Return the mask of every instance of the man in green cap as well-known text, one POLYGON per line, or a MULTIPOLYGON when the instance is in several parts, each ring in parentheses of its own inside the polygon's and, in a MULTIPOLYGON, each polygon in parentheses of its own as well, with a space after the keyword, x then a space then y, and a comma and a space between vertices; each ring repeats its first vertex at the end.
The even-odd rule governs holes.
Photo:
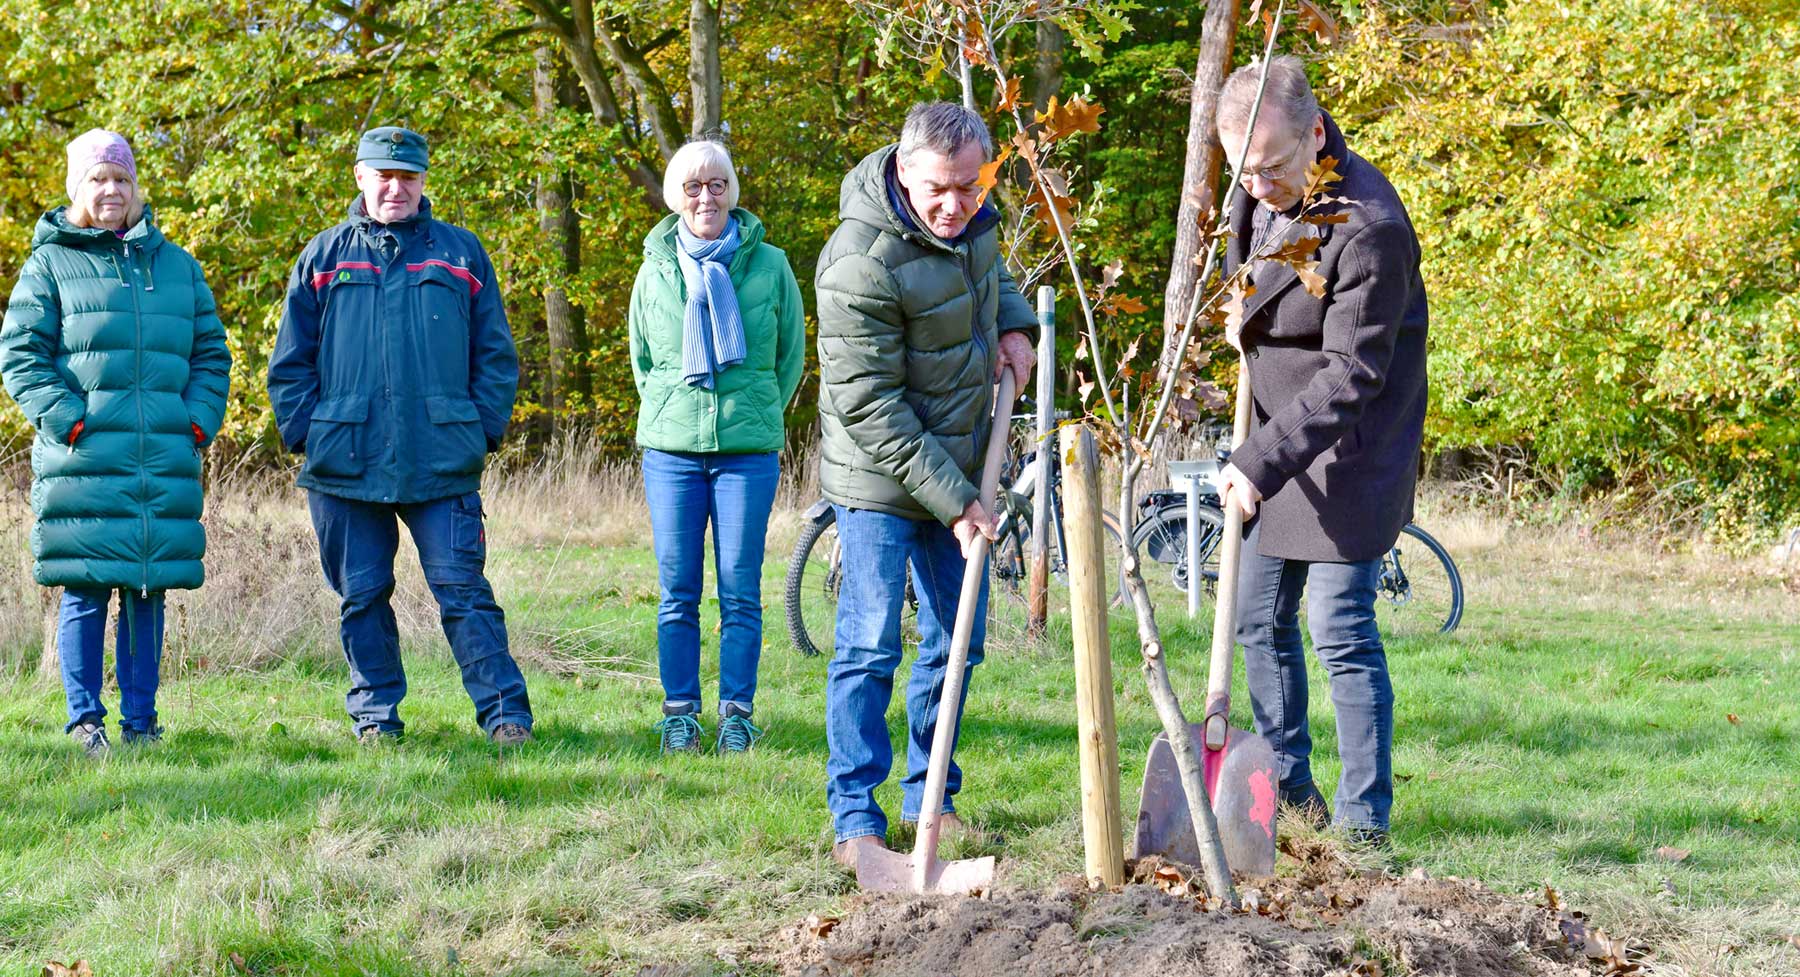
POLYGON ((391 599, 399 522, 407 525, 480 726, 494 742, 507 746, 531 740, 532 715, 522 674, 508 649, 504 616, 485 577, 485 534, 479 486, 486 455, 498 448, 510 420, 518 379, 518 360, 490 259, 474 233, 433 219, 424 191, 429 156, 425 137, 404 128, 381 126, 362 135, 353 172, 360 191, 344 222, 318 235, 304 249, 290 278, 280 328, 268 371, 270 398, 285 447, 306 456, 297 482, 306 489, 327 582, 341 599, 341 634, 353 684, 345 702, 359 738, 370 744, 398 738, 403 728, 397 709, 407 690, 391 599))

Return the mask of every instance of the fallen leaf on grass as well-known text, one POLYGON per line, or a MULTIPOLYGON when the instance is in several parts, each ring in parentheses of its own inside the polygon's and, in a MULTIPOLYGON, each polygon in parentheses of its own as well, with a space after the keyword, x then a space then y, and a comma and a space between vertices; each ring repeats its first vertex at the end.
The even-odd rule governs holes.
POLYGON ((1727 713, 1726 718, 1729 723, 1735 726, 1740 724, 1741 720, 1739 716, 1733 713, 1727 713))
POLYGON ((1785 937, 1786 941, 1797 949, 1800 949, 1800 934, 1790 934, 1785 937))
POLYGON ((249 974, 246 958, 240 953, 234 951, 229 954, 229 959, 234 968, 240 973, 249 974))
POLYGON ((1659 858, 1672 863, 1678 863, 1687 859, 1691 854, 1690 850, 1669 846, 1661 846, 1655 850, 1655 854, 1659 858))
POLYGON ((804 922, 807 931, 816 938, 824 938, 841 922, 840 918, 832 916, 823 916, 815 914, 807 917, 804 922))
POLYGON ((58 961, 51 960, 42 969, 40 977, 93 977, 93 972, 86 959, 78 959, 72 964, 66 965, 58 961))

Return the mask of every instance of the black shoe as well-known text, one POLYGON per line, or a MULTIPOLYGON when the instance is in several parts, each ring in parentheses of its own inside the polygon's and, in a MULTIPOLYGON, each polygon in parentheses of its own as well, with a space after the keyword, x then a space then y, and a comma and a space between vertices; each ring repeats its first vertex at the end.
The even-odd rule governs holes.
POLYGON ((110 745, 102 722, 95 720, 84 720, 70 729, 68 735, 79 744, 88 757, 97 759, 106 756, 110 750, 110 745))
POLYGON ((366 748, 381 748, 396 745, 402 740, 402 730, 387 730, 374 726, 362 728, 357 734, 357 740, 360 745, 366 748))
POLYGON ((1325 799, 1314 783, 1309 782, 1301 787, 1282 790, 1280 800, 1282 805, 1292 809, 1302 822, 1315 830, 1324 830, 1330 825, 1331 819, 1330 809, 1325 799))
POLYGON ((535 739, 530 729, 519 723, 507 722, 497 725, 489 734, 490 741, 496 745, 503 747, 516 746, 531 742, 535 739))
POLYGON ((1352 848, 1385 852, 1391 848, 1388 829, 1375 827, 1350 827, 1345 829, 1345 842, 1352 848))
POLYGON ((127 745, 142 745, 146 746, 160 744, 164 727, 158 725, 146 730, 135 730, 124 727, 121 731, 121 738, 123 743, 127 745))

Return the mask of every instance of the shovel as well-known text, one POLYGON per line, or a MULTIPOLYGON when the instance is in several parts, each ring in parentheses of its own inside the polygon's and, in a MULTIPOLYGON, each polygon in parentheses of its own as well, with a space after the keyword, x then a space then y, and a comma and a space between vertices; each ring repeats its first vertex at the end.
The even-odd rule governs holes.
MULTIPOLYGON (((1270 875, 1274 869, 1278 777, 1273 750, 1259 735, 1229 726, 1230 689, 1235 647, 1235 609, 1244 516, 1235 506, 1227 505, 1221 543, 1208 691, 1202 722, 1188 727, 1195 741, 1202 745, 1203 775, 1229 868, 1248 875, 1270 875)), ((1135 856, 1157 855, 1189 865, 1203 864, 1186 796, 1166 734, 1157 734, 1147 758, 1134 846, 1135 856)), ((1247 437, 1251 399, 1248 369, 1241 363, 1232 444, 1235 450, 1247 437)), ((1189 572, 1190 586, 1200 586, 1200 574, 1189 572)))
MULTIPOLYGON (((915 845, 911 855, 879 848, 861 850, 856 865, 857 884, 864 890, 934 894, 963 894, 990 887, 994 876, 994 857, 941 861, 937 855, 942 804, 958 721, 969 648, 982 584, 986 575, 990 540, 978 533, 967 557, 941 695, 915 845)), ((1010 426, 1016 381, 1009 367, 1001 375, 980 486, 980 501, 985 510, 993 512, 1001 462, 1010 426)))

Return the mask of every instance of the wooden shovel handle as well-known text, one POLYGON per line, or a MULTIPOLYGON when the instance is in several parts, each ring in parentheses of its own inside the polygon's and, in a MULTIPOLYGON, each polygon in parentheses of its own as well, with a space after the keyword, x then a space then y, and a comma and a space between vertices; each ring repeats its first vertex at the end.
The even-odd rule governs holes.
MULTIPOLYGON (((1235 610, 1244 517, 1237 507, 1224 498, 1224 523, 1219 551, 1219 567, 1205 719, 1205 745, 1208 750, 1224 749, 1228 725, 1229 701, 1235 644, 1235 610)), ((1252 402, 1249 371, 1246 363, 1240 358, 1232 443, 1233 452, 1247 439, 1252 402)), ((1189 586, 1202 586, 1202 581, 1197 564, 1198 554, 1190 554, 1189 586)))

